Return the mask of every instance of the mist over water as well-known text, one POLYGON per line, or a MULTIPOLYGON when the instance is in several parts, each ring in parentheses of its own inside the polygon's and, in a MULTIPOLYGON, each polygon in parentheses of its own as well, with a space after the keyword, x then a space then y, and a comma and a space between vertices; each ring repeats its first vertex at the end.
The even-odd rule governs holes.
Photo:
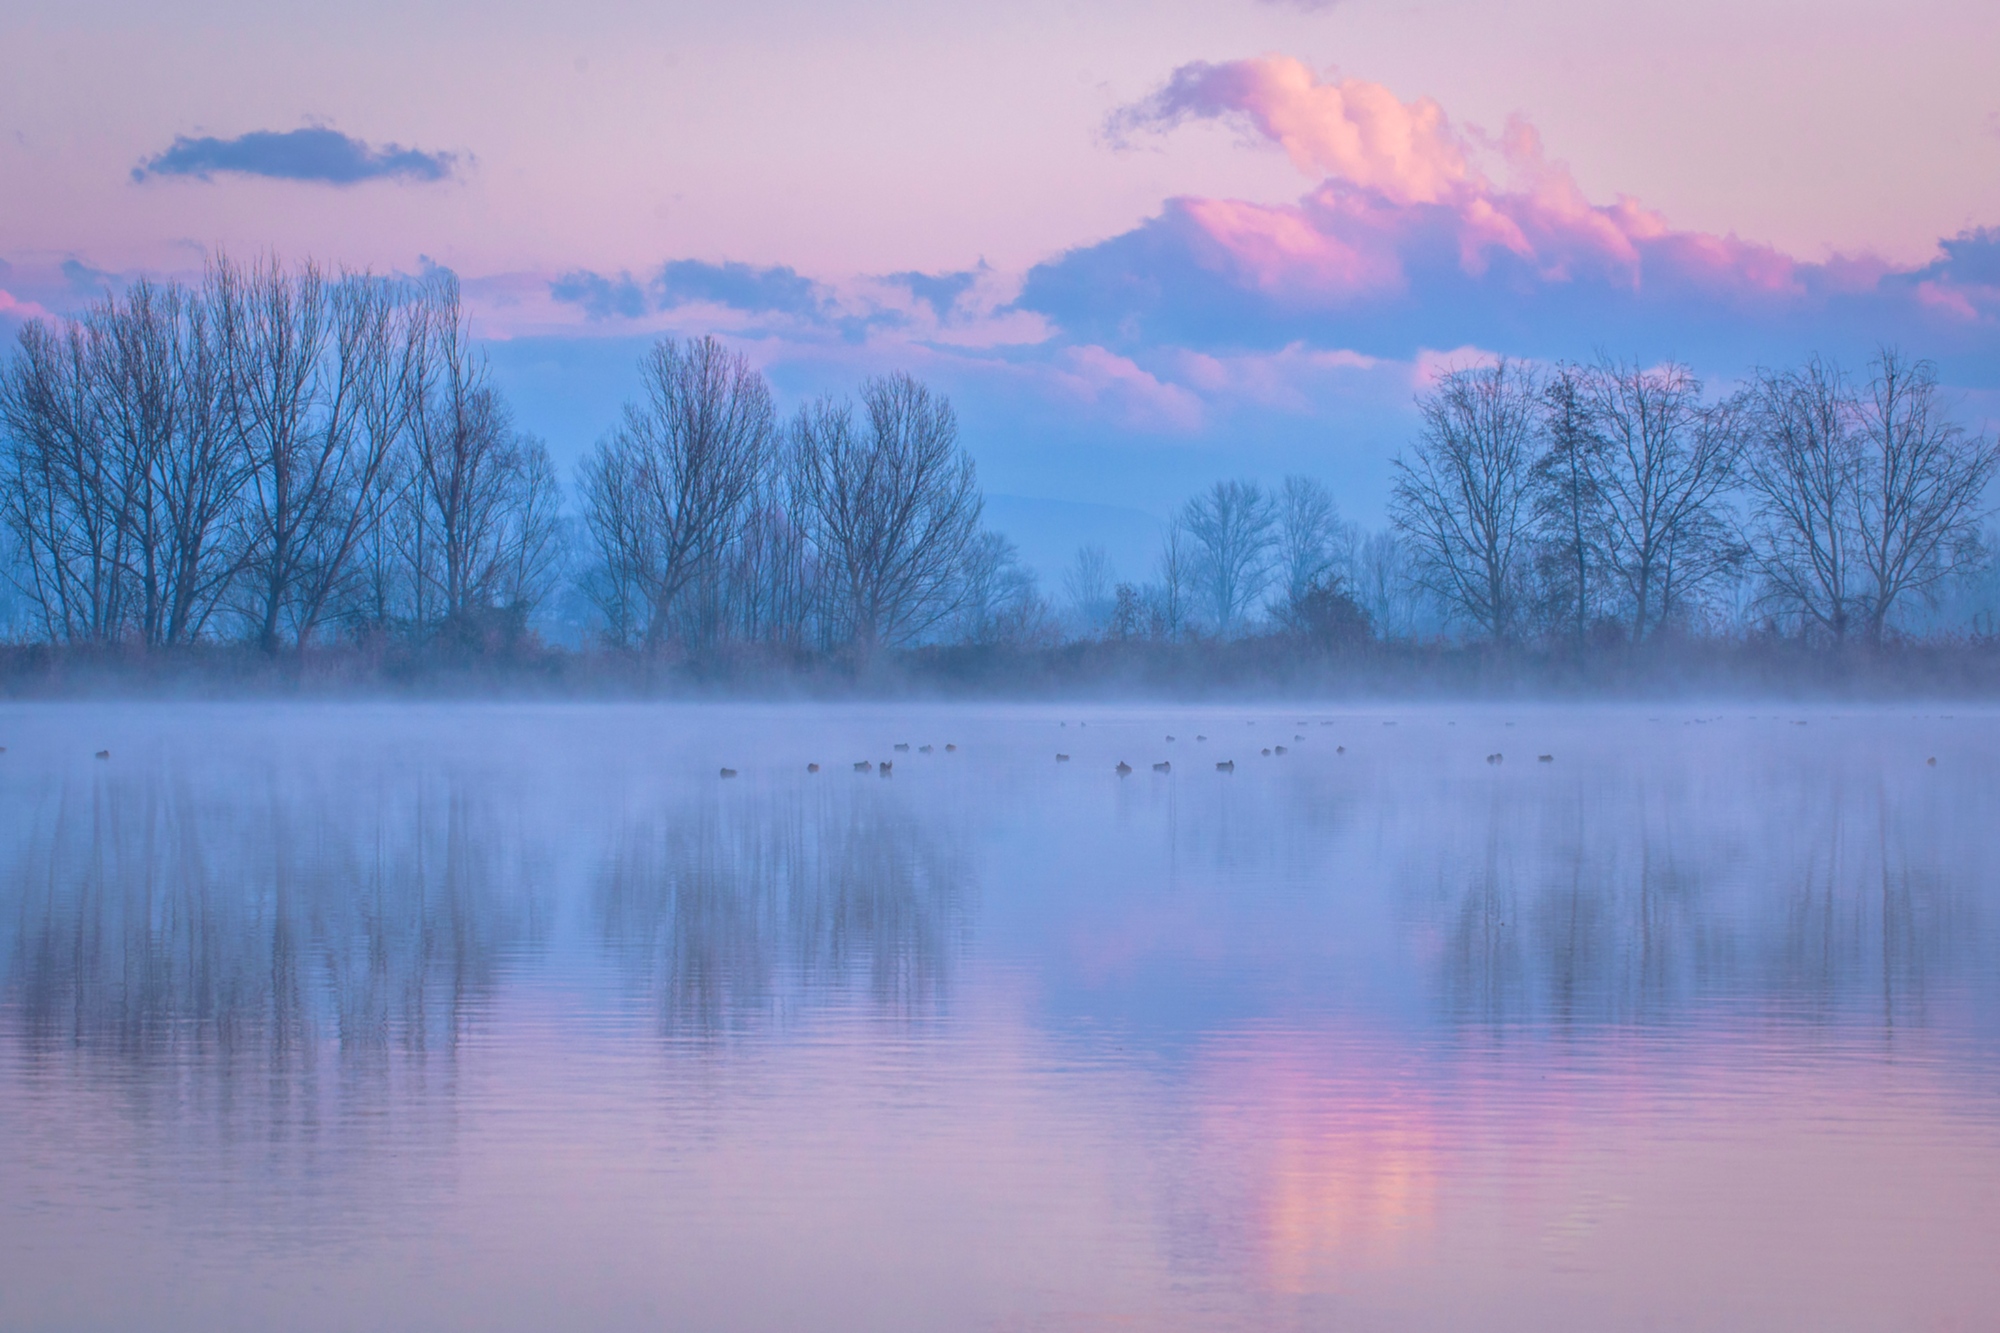
POLYGON ((1772 712, 1767 705, 1321 709, 1045 706, 74 705, 0 708, 0 1328, 1505 1329, 1978 1327, 1999 1302, 2000 914, 2000 713, 1980 708, 1772 712))

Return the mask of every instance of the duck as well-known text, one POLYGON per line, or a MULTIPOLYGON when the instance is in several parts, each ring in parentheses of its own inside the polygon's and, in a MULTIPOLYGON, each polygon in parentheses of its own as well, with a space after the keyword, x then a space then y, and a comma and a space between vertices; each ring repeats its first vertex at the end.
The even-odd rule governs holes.
POLYGON ((878 767, 879 774, 885 778, 890 777, 893 766, 892 761, 882 761, 878 767))
POLYGON ((910 748, 908 743, 896 743, 893 747, 896 752, 907 752, 910 748))
POLYGON ((956 752, 958 748, 955 744, 948 743, 945 747, 947 753, 956 752))
POLYGON ((1226 760, 1215 763, 1215 769, 1220 772, 1233 772, 1235 766, 1232 760, 1226 760))
POLYGON ((818 773, 820 770, 820 765, 815 762, 810 762, 807 766, 808 773, 818 773))
POLYGON ((853 767, 856 772, 864 772, 871 771, 872 766, 870 762, 865 760, 855 762, 853 767))
POLYGON ((1195 738, 1197 742, 1204 742, 1208 739, 1206 735, 1198 734, 1195 738))
POLYGON ((1130 765, 1121 760, 1117 765, 1115 770, 1119 776, 1123 777, 1133 771, 1130 765))
POLYGON ((1063 763, 1070 761, 1070 755, 1066 753, 1056 753, 1055 758, 1056 762, 1063 763))
POLYGON ((1153 771, 1161 773, 1170 773, 1171 769, 1170 765, 1170 761, 1163 761, 1152 764, 1153 771))
POLYGON ((1272 755, 1272 750, 1269 748, 1263 748, 1260 752, 1261 756, 1268 757, 1272 755))
POLYGON ((1273 753, 1280 756, 1284 755, 1288 753, 1288 748, 1283 745, 1277 745, 1273 747, 1273 753))
POLYGON ((1554 762, 1554 756, 1551 754, 1542 754, 1537 756, 1537 762, 1542 763, 1550 763, 1554 762))
POLYGON ((1934 757, 1929 757, 1926 761, 1927 766, 1932 767, 1937 767, 1937 759, 1934 757))
POLYGON ((1164 740, 1168 743, 1173 743, 1177 739, 1172 735, 1166 735, 1164 740))
POLYGON ((1491 765, 1496 765, 1503 762, 1503 755, 1496 752, 1486 756, 1486 762, 1491 765))
POLYGON ((933 752, 934 748, 931 744, 926 744, 919 747, 918 752, 922 754, 929 754, 933 752))
POLYGON ((103 749, 95 752, 95 758, 102 760, 109 760, 111 756, 111 752, 107 749, 103 749))
POLYGON ((720 768, 720 778, 727 779, 735 778, 738 774, 737 770, 727 767, 720 768))

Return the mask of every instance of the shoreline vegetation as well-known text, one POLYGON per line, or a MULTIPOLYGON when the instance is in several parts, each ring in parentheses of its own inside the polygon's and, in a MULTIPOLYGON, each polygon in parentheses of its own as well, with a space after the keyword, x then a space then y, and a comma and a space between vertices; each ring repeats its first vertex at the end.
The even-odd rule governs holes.
POLYGON ((2000 696, 2000 563, 1986 531, 2000 445, 1958 424, 1929 364, 1885 347, 1860 377, 1818 358, 1711 391, 1686 366, 1496 361, 1447 370, 1418 391, 1413 436, 1394 463, 1385 528, 1363 533, 1316 477, 1215 480, 1164 520, 1153 565, 1135 577, 1087 542, 1052 590, 984 520, 984 498, 949 399, 909 374, 888 373, 782 413, 762 372, 717 338, 662 338, 640 359, 640 390, 564 482, 542 441, 517 430, 447 272, 412 280, 216 258, 198 285, 138 281, 73 317, 29 322, 0 366, 0 695, 511 695, 565 697, 1646 697, 1732 694, 1869 698, 2000 696))
POLYGON ((1554 702, 1600 703, 1717 700, 1841 703, 2000 700, 2000 648, 1985 640, 1939 639, 1830 652, 1782 639, 1686 642, 1581 658, 1555 652, 1438 641, 1375 642, 1316 652, 1280 636, 1169 644, 1141 640, 1074 642, 1039 648, 952 645, 885 654, 869 662, 778 658, 758 651, 694 658, 565 649, 528 636, 508 648, 449 653, 339 645, 274 657, 244 645, 204 645, 168 651, 0 645, 0 698, 10 702, 301 700, 588 702, 868 702, 885 701, 1181 703, 1554 702))

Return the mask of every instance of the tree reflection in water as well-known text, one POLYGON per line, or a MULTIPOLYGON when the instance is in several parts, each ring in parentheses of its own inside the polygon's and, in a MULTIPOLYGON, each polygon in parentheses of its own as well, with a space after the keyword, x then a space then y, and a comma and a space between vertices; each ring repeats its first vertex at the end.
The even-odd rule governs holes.
POLYGON ((1965 973, 1979 930, 1977 899, 1988 854, 1963 838, 1979 821, 1940 806, 1928 792, 1828 773, 1751 774, 1716 791, 1605 770, 1580 782, 1559 800, 1502 789, 1463 820, 1446 820, 1402 870, 1440 934, 1435 990, 1446 1014, 1461 1023, 1642 1024, 1689 1020, 1722 1005, 1797 1021, 1922 1023, 1934 979, 1965 973))
POLYGON ((337 781, 293 771, 261 773, 255 785, 178 772, 117 772, 61 782, 41 808, 10 818, 4 890, 5 984, 28 1050, 78 1048, 143 1064, 211 1056, 305 1069, 328 1043, 347 1059, 389 1052, 450 1051, 495 992, 498 960, 528 935, 532 859, 478 788, 449 779, 348 772, 337 781))
POLYGON ((662 1022, 671 1033, 712 1034, 782 1016, 799 1005, 863 990, 879 1010, 918 1018, 938 1011, 947 1000, 954 962, 968 941, 972 877, 944 823, 921 817, 882 784, 742 792, 739 799, 698 798, 662 812, 628 818, 598 876, 594 901, 605 947, 656 997, 662 1022))

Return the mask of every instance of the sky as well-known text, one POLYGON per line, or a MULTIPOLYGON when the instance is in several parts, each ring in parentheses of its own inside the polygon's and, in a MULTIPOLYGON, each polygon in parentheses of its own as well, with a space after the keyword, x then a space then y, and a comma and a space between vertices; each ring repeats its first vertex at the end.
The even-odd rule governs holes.
POLYGON ((1969 424, 2000 425, 2000 5, 1957 0, 1689 3, 1646 8, 1554 0, 1444 2, 1024 0, 1004 7, 870 2, 491 4, 34 1, 0 10, 0 328, 71 310, 134 275, 196 276, 207 253, 265 254, 389 272, 455 271, 518 418, 568 464, 613 422, 651 338, 715 332, 766 369, 786 406, 901 368, 951 394, 1000 526, 1047 572, 1083 539, 1106 543, 1122 576, 1143 575, 1156 522, 1193 489, 1220 477, 1322 476, 1361 523, 1380 522, 1392 458, 1412 434, 1414 396, 1439 370, 1492 357, 1682 359, 1719 389, 1754 368, 1823 352, 1858 368, 1885 342, 1934 358, 1969 424))

